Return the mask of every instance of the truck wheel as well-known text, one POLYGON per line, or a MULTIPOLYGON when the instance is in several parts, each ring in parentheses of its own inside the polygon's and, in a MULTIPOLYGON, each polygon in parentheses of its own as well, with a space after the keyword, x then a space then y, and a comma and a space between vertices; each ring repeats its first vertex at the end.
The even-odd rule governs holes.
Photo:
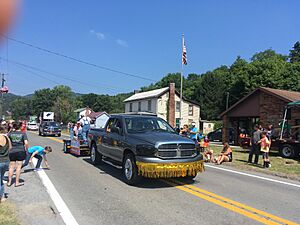
POLYGON ((123 174, 125 182, 130 185, 134 185, 138 183, 141 179, 141 176, 138 175, 138 172, 134 156, 134 155, 130 153, 126 155, 125 156, 123 163, 123 174))
POLYGON ((97 151, 97 147, 95 143, 94 142, 91 146, 91 150, 90 157, 92 164, 95 165, 100 164, 102 160, 102 155, 97 151))
POLYGON ((294 147, 288 144, 284 144, 284 145, 280 147, 280 154, 282 157, 289 158, 294 158, 295 156, 295 152, 294 147))
POLYGON ((58 134, 58 137, 61 137, 61 134, 58 134))

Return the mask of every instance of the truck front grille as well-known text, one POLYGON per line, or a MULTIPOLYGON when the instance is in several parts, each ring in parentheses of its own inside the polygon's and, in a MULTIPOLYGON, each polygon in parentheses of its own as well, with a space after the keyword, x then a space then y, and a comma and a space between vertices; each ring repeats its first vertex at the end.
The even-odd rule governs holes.
POLYGON ((157 156, 161 158, 186 158, 193 157, 197 155, 196 149, 194 144, 178 143, 170 144, 162 144, 158 146, 158 151, 157 156))

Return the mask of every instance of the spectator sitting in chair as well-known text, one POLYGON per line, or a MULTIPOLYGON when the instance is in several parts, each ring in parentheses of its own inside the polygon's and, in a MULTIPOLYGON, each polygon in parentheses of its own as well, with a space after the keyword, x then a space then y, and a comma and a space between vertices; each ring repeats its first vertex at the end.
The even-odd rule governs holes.
POLYGON ((206 148, 208 149, 205 149, 203 154, 205 158, 205 162, 209 162, 214 163, 216 162, 213 154, 213 150, 210 149, 210 148, 206 148))

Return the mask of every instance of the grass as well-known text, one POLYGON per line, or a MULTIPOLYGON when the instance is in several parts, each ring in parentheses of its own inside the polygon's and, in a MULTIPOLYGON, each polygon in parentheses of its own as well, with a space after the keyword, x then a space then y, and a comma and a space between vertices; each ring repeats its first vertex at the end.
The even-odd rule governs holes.
MULTIPOLYGON (((247 163, 249 152, 249 150, 240 148, 233 148, 233 161, 230 163, 223 163, 223 165, 234 167, 242 170, 251 171, 256 171, 268 174, 296 180, 300 180, 300 159, 288 159, 280 157, 276 151, 271 151, 269 156, 271 165, 271 168, 266 169, 262 167, 263 161, 261 154, 259 160, 259 165, 252 165, 247 163)), ((210 148, 214 151, 214 155, 217 156, 221 151, 223 147, 211 145, 210 148)), ((254 155, 253 158, 254 161, 254 155)))
POLYGON ((15 210, 13 206, 13 205, 10 204, 6 202, 2 203, 0 203, 0 225, 20 225, 19 221, 17 219, 15 210))

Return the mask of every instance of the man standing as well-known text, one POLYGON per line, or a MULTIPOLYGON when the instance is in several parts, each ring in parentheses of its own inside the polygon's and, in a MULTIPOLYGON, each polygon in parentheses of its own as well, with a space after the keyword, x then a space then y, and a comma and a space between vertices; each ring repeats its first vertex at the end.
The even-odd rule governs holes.
POLYGON ((190 133, 189 138, 195 141, 196 143, 197 141, 198 128, 196 128, 196 123, 194 122, 192 122, 192 125, 190 129, 189 130, 189 135, 190 133))
POLYGON ((80 119, 80 122, 82 126, 82 135, 84 143, 87 144, 87 137, 90 127, 90 125, 91 119, 86 115, 80 119))
POLYGON ((252 163, 253 154, 254 156, 255 154, 254 164, 258 164, 260 150, 260 146, 259 142, 261 138, 261 130, 260 130, 258 125, 256 124, 254 128, 256 130, 253 133, 251 140, 252 147, 249 153, 248 163, 252 163))

